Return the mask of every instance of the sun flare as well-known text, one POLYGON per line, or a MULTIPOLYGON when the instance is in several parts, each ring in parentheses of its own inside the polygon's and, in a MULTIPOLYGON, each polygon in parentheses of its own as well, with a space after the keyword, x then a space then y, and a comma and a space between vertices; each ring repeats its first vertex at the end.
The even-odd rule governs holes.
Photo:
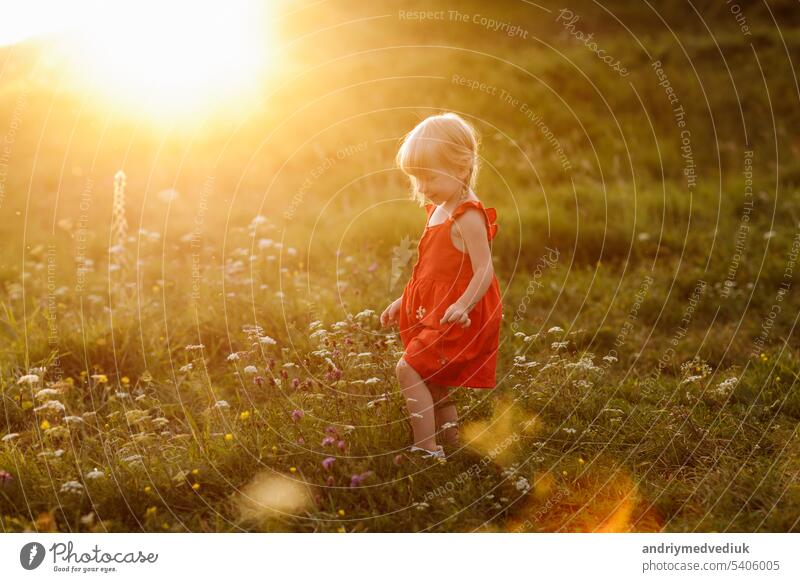
MULTIPOLYGON (((275 46, 268 3, 251 0, 204 0, 192 2, 188 0, 119 0, 102 2, 89 0, 70 3, 68 12, 58 2, 51 6, 59 15, 57 27, 45 14, 54 14, 48 8, 49 2, 34 2, 42 13, 38 20, 27 14, 16 14, 21 26, 29 28, 27 36, 51 34, 54 48, 65 60, 74 81, 83 94, 113 106, 124 105, 172 116, 206 112, 211 108, 238 105, 236 101, 252 94, 262 77, 275 46)), ((18 30, 16 37, 6 35, 13 40, 26 35, 18 30)))

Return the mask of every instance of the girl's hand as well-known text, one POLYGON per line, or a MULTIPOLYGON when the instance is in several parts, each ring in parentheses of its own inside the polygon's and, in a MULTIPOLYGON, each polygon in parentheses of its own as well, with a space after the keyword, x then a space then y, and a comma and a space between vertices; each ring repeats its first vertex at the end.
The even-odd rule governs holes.
POLYGON ((449 306, 445 312, 443 317, 440 322, 440 324, 444 325, 451 322, 457 322, 465 328, 471 326, 471 321, 468 315, 469 309, 465 306, 459 303, 454 303, 449 306))
POLYGON ((397 323, 399 311, 401 307, 401 297, 390 304, 381 314, 380 319, 381 324, 384 328, 396 323, 397 323))

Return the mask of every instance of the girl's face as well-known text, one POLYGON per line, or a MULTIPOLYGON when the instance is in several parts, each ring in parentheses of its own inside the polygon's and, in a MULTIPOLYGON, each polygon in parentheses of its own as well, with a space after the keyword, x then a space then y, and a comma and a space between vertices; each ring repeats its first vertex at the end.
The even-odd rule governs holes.
POLYGON ((453 170, 437 169, 432 169, 422 172, 415 177, 417 182, 417 189, 435 204, 440 205, 460 195, 463 190, 466 174, 462 179, 453 174, 453 170))

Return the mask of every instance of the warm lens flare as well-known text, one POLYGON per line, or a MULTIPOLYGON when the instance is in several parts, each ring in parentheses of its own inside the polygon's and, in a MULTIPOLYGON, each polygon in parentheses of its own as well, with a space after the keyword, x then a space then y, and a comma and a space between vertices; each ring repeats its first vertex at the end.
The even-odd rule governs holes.
POLYGON ((163 113, 173 117, 207 112, 213 108, 230 107, 236 109, 241 108, 241 100, 253 95, 275 48, 268 3, 251 0, 206 0, 199 2, 184 0, 125 0, 105 1, 87 0, 70 3, 68 12, 60 2, 34 0, 32 4, 41 16, 35 17, 32 9, 21 9, 11 17, 16 18, 18 27, 0 27, 0 42, 14 42, 29 37, 53 33, 49 39, 57 57, 63 57, 78 88, 85 97, 101 100, 112 106, 127 105, 153 113, 163 113), (59 14, 58 23, 45 16, 54 12, 59 14))

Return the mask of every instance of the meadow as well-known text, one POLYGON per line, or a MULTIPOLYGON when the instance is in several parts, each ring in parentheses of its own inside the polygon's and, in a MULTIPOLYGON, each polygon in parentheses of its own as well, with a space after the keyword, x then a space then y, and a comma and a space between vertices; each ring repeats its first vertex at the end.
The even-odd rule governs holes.
POLYGON ((82 93, 47 43, 33 39, 0 52, 0 307, 0 523, 3 531, 316 532, 800 532, 800 353, 798 346, 800 219, 800 89, 797 78, 800 19, 794 3, 784 0, 732 10, 729 3, 542 3, 346 2, 286 6, 276 25, 283 37, 275 68, 254 102, 179 122, 82 93), (475 124, 483 140, 477 195, 499 215, 492 256, 503 295, 504 318, 495 390, 455 389, 461 441, 444 462, 410 456, 411 428, 394 372, 403 348, 395 329, 382 329, 377 317, 408 280, 426 214, 409 199, 409 184, 392 161, 400 139, 423 116, 444 110, 457 111, 475 124))

